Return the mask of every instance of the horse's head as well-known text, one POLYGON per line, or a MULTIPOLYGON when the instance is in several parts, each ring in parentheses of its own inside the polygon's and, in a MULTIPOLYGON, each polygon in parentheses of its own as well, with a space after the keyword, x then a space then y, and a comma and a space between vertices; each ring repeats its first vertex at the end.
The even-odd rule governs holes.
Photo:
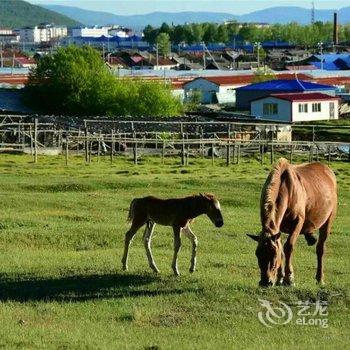
POLYGON ((261 274, 259 285, 265 287, 272 286, 276 283, 278 270, 283 262, 283 249, 282 244, 280 238, 280 233, 273 235, 263 233, 259 235, 252 235, 248 234, 249 237, 258 242, 256 253, 261 274))
POLYGON ((223 217, 221 211, 221 207, 219 202, 214 196, 214 195, 207 193, 203 193, 205 194, 200 194, 200 198, 202 199, 205 213, 216 227, 222 227, 224 223, 223 221, 223 217))

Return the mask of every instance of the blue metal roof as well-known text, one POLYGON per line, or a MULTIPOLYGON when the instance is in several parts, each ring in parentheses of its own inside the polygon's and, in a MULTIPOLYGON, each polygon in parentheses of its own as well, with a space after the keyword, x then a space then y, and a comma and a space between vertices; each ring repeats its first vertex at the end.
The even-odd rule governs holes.
POLYGON ((316 91, 323 90, 335 90, 335 87, 331 86, 307 82, 295 79, 291 80, 274 80, 258 83, 253 84, 236 89, 239 90, 254 91, 259 90, 282 91, 286 92, 287 91, 298 92, 309 91, 318 90, 316 91))
POLYGON ((317 55, 313 55, 313 57, 316 57, 319 61, 323 60, 323 62, 328 62, 330 63, 340 59, 350 64, 350 54, 345 54, 329 53, 325 53, 327 54, 317 55))

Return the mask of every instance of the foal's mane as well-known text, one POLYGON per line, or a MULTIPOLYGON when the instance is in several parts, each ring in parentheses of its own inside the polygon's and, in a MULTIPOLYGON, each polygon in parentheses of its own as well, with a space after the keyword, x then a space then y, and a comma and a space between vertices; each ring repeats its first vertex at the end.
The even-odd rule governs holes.
POLYGON ((261 202, 261 217, 263 222, 268 221, 274 221, 276 208, 276 202, 278 195, 281 183, 281 177, 284 171, 285 171, 289 164, 288 160, 284 158, 280 158, 271 171, 265 183, 262 191, 261 202))

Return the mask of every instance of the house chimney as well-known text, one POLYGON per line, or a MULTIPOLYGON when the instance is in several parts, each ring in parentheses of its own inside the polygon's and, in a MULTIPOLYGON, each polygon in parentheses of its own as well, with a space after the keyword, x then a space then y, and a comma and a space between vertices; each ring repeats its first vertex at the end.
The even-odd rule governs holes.
POLYGON ((333 35, 333 43, 334 45, 338 45, 338 17, 336 11, 334 14, 334 18, 333 35))

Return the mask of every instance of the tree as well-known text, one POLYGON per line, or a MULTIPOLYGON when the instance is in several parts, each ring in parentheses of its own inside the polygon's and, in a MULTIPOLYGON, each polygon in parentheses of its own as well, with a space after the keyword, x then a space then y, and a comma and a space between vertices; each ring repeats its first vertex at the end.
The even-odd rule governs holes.
POLYGON ((216 41, 217 31, 217 26, 213 23, 208 23, 205 27, 205 31, 203 37, 204 42, 207 43, 213 43, 216 41))
POLYGON ((143 33, 144 35, 144 39, 149 43, 153 45, 156 41, 156 39, 159 33, 159 30, 155 28, 154 29, 151 25, 147 25, 144 29, 143 33))
POLYGON ((54 54, 43 57, 30 73, 29 78, 25 91, 25 102, 41 112, 65 115, 100 115, 115 116, 128 115, 137 116, 142 115, 165 116, 177 115, 181 113, 182 106, 179 100, 173 96, 169 86, 152 81, 146 82, 124 78, 118 79, 112 75, 104 63, 99 52, 90 47, 81 47, 70 46, 66 48, 61 48, 54 54))
POLYGON ((273 80, 277 79, 277 77, 271 70, 267 69, 263 69, 259 68, 254 73, 253 83, 257 83, 267 81, 273 80))
POLYGON ((156 41, 158 48, 160 54, 165 57, 171 52, 170 36, 166 33, 160 33, 157 37, 156 41))
POLYGON ((218 26, 215 38, 215 41, 218 43, 226 43, 229 41, 229 37, 227 27, 226 25, 222 25, 218 26))

